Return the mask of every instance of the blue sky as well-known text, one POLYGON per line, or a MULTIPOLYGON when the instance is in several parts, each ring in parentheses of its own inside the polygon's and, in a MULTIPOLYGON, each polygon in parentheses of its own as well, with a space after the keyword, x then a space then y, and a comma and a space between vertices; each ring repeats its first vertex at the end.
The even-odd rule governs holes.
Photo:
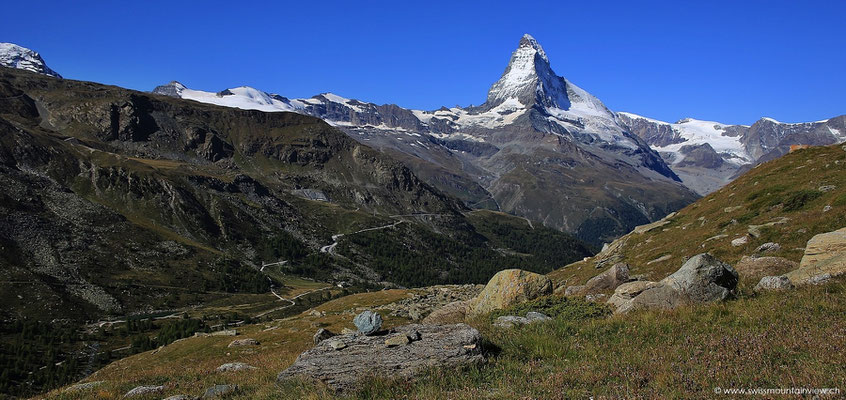
POLYGON ((523 32, 532 34, 544 47, 556 72, 602 99, 609 108, 670 121, 688 117, 749 125, 763 115, 787 122, 811 121, 846 114, 846 2, 842 1, 737 1, 505 2, 377 2, 239 2, 162 2, 12 1, 5 3, 0 39, 38 50, 51 67, 70 79, 88 80, 142 90, 176 79, 194 89, 216 91, 244 84, 291 97, 307 97, 326 91, 363 100, 423 109, 483 103, 488 87, 501 75, 523 32))

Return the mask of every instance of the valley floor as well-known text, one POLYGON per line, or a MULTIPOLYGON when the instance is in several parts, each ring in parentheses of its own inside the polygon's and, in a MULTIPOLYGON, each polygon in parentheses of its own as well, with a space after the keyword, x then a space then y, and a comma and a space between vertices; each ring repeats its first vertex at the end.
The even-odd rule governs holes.
MULTIPOLYGON (((846 388, 846 314, 846 278, 824 285, 756 295, 742 286, 737 299, 720 304, 681 308, 671 312, 646 312, 603 318, 569 318, 508 330, 492 327, 488 318, 470 322, 482 332, 490 357, 487 365, 460 370, 431 370, 413 382, 378 378, 364 383, 360 391, 346 395, 351 398, 383 399, 398 398, 442 399, 519 398, 735 398, 734 390, 809 389, 839 389, 841 397, 846 388)), ((322 326, 336 332, 351 325, 354 311, 394 302, 410 296, 407 290, 391 290, 347 296, 316 307, 315 311, 280 320, 241 328, 239 337, 204 337, 184 339, 160 349, 115 362, 85 380, 103 382, 93 388, 79 391, 59 390, 46 394, 46 399, 117 398, 138 385, 165 385, 165 391, 149 398, 160 398, 178 394, 201 395, 206 388, 216 384, 238 384, 240 392, 232 398, 255 399, 301 398, 336 398, 335 394, 308 383, 276 385, 276 374, 291 364, 300 352, 310 347, 314 331, 322 326), (223 363, 241 361, 259 368, 241 372, 219 373, 214 370, 223 363), (226 348, 232 338, 256 338, 262 344, 255 347, 226 348)), ((405 319, 387 316, 386 327, 407 323, 405 319)))

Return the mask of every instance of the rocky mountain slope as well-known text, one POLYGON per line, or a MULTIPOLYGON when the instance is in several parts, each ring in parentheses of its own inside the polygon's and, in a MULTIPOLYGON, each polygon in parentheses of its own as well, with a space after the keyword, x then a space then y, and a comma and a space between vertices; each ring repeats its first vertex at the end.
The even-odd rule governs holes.
POLYGON ((521 40, 502 76, 490 89, 485 103, 477 107, 458 107, 429 111, 409 110, 393 105, 377 105, 326 93, 306 99, 291 99, 246 87, 230 89, 215 93, 192 90, 176 82, 155 88, 154 93, 233 107, 271 111, 293 111, 319 117, 340 128, 357 140, 396 156, 411 167, 422 179, 445 192, 455 195, 473 208, 492 208, 540 221, 547 226, 573 233, 593 243, 608 241, 630 230, 633 226, 653 220, 692 201, 697 197, 680 183, 678 177, 644 141, 624 128, 616 116, 595 97, 555 73, 544 50, 533 37, 525 35, 521 40))
POLYGON ((740 288, 750 290, 763 275, 779 275, 797 268, 805 253, 806 243, 816 235, 837 230, 846 226, 846 145, 833 145, 797 150, 777 159, 760 164, 724 187, 657 222, 640 227, 610 244, 595 256, 549 273, 562 286, 579 285, 618 262, 629 263, 632 274, 651 281, 659 281, 671 273, 689 257, 706 252, 736 267, 740 273, 740 288))
POLYGON ((533 228, 524 220, 499 213, 470 213, 459 202, 424 183, 409 169, 380 152, 360 144, 318 119, 294 113, 267 113, 195 103, 84 82, 57 79, 4 67, 0 72, 0 175, 5 189, 0 196, 0 233, 4 319, 38 316, 82 318, 185 305, 209 296, 243 292, 269 293, 268 284, 279 284, 258 270, 266 262, 286 261, 283 272, 336 282, 415 285, 443 282, 480 282, 504 266, 530 264, 543 269, 590 254, 587 246, 557 231, 533 228))

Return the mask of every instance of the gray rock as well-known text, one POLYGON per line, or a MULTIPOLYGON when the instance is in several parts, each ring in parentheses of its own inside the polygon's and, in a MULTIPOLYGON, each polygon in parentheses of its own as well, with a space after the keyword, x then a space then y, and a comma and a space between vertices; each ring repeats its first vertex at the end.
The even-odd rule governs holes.
POLYGON ((831 279, 833 275, 826 273, 822 274, 816 275, 808 279, 806 283, 814 285, 817 285, 825 283, 831 279))
POLYGON ((581 293, 585 291, 586 287, 585 285, 576 285, 572 286, 567 286, 564 291, 564 296, 571 296, 580 295, 581 293))
POLYGON ((524 325, 531 323, 529 319, 525 317, 515 316, 499 316, 492 325, 501 328, 511 328, 515 326, 524 325))
POLYGON ((733 293, 738 281, 738 274, 731 266, 720 261, 707 253, 703 253, 690 258, 681 268, 652 287, 644 290, 639 294, 619 307, 617 312, 623 313, 639 309, 672 309, 684 304, 709 302, 725 300, 733 293))
POLYGON ((240 339, 232 341, 227 347, 232 348, 230 347, 249 346, 256 346, 260 345, 260 342, 254 339, 248 338, 244 338, 246 339, 240 339))
POLYGON ((383 336, 340 336, 337 340, 344 342, 347 347, 343 352, 337 352, 328 344, 332 341, 325 341, 301 354, 293 365, 280 373, 276 379, 282 381, 296 377, 305 377, 326 383, 331 388, 338 390, 352 389, 359 379, 369 376, 412 377, 421 370, 433 367, 455 368, 460 365, 481 363, 484 359, 481 350, 481 336, 477 330, 465 324, 452 325, 406 325, 395 328, 396 334, 414 335, 418 331, 420 339, 401 346, 385 347, 383 336))
POLYGON ((370 335, 380 330, 383 322, 380 314, 369 310, 361 313, 356 316, 353 321, 358 330, 358 332, 364 335, 370 335))
POLYGON ((389 338, 384 341, 385 345, 390 347, 393 346, 403 346, 411 342, 410 338, 404 333, 400 333, 389 337, 389 338))
POLYGON ((754 288, 754 291, 758 292, 760 291, 783 290, 792 289, 794 286, 786 276, 764 276, 754 288))
POLYGON ((334 350, 340 350, 346 348, 347 346, 343 341, 339 340, 331 340, 326 344, 334 350))
POLYGON ((595 294, 600 292, 613 290, 622 284, 631 280, 629 272, 630 268, 628 264, 624 263, 617 263, 602 273, 588 280, 584 285, 567 287, 565 291, 565 296, 595 294))
POLYGON ((239 389, 238 385, 222 384, 224 385, 215 385, 207 389, 202 397, 204 399, 209 399, 220 398, 236 393, 239 389))
POLYGON ((217 372, 236 372, 246 370, 253 370, 257 368, 241 362, 235 362, 231 363, 227 363, 223 364, 216 369, 217 372))
POLYGON ((731 241, 732 246, 739 247, 739 246, 743 246, 747 244, 749 239, 749 236, 742 236, 731 241))
POLYGON ((837 188, 836 187, 835 185, 823 185, 818 188, 819 191, 824 192, 828 192, 833 190, 837 188))
POLYGON ((168 397, 165 399, 163 400, 192 400, 196 399, 196 397, 185 395, 183 395, 179 394, 181 395, 176 395, 168 397))
POLYGON ((332 337, 336 336, 336 334, 326 329, 320 327, 313 337, 313 341, 315 345, 319 344, 321 341, 332 337))
POLYGON ((91 382, 87 382, 73 385, 64 390, 68 392, 73 392, 86 390, 94 388, 102 385, 106 381, 93 381, 91 382))
POLYGON ((640 280, 621 284, 623 285, 618 286, 613 295, 608 300, 606 303, 616 308, 618 308, 624 303, 630 300, 645 290, 654 286, 658 283, 649 281, 640 280))
POLYGON ((139 386, 134 388, 125 394, 123 398, 128 398, 153 394, 162 392, 164 390, 164 386, 160 385, 155 386, 139 386))
POLYGON ((772 242, 768 242, 759 246, 756 250, 756 252, 760 253, 767 252, 774 252, 780 250, 780 245, 777 243, 772 242))
POLYGON ((530 320, 531 321, 536 321, 550 320, 551 318, 543 313, 531 311, 526 314, 526 318, 530 320))

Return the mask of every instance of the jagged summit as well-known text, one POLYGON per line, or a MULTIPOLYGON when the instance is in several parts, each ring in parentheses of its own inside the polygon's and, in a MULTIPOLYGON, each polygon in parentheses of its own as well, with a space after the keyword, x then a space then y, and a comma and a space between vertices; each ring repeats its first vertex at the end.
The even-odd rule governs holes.
POLYGON ((32 50, 12 43, 0 43, 0 66, 21 69, 51 76, 62 79, 61 75, 48 67, 40 54, 32 50))
POLYGON ((530 35, 526 34, 520 39, 518 48, 513 52, 509 63, 500 79, 494 83, 488 93, 485 108, 490 109, 510 100, 514 100, 527 107, 538 104, 544 107, 553 107, 567 110, 570 106, 570 100, 567 96, 567 83, 555 74, 550 65, 549 60, 541 45, 530 35))

